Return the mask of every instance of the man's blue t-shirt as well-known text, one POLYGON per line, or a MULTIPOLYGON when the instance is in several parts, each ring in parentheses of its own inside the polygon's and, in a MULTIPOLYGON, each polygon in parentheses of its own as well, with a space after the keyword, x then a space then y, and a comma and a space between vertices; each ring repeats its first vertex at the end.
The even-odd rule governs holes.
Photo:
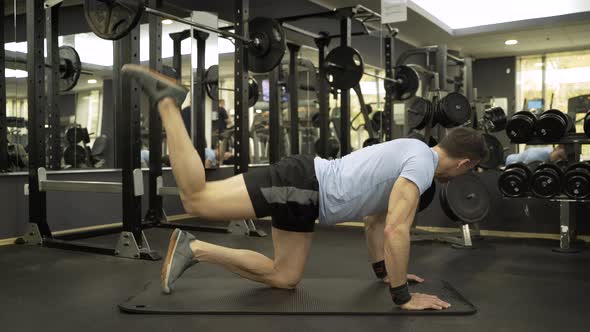
POLYGON ((415 139, 397 139, 361 149, 336 160, 326 160, 318 157, 314 159, 315 172, 318 180, 320 200, 319 215, 320 223, 331 224, 356 220, 366 216, 387 212, 389 197, 394 183, 400 177, 406 178, 416 184, 421 194, 431 186, 438 160, 438 155, 422 141, 415 139))

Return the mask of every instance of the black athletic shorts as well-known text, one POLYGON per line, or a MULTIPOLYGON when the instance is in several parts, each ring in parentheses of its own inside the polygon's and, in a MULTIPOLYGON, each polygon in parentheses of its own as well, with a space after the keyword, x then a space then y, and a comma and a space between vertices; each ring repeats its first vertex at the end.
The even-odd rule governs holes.
POLYGON ((273 227, 286 231, 299 232, 313 232, 316 220, 319 213, 319 187, 315 173, 313 156, 296 155, 284 158, 280 161, 265 168, 252 169, 243 175, 247 189, 257 217, 273 216, 273 227))

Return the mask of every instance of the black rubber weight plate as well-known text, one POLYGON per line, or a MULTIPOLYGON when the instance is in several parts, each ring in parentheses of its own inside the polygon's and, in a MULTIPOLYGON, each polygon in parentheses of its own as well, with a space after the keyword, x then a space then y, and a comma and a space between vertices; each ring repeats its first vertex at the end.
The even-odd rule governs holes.
POLYGON ((456 216, 459 221, 466 223, 472 223, 482 221, 487 215, 490 208, 490 196, 485 186, 476 175, 469 173, 454 178, 443 186, 444 196, 448 205, 448 209, 456 216))
POLYGON ((143 1, 139 0, 125 0, 109 1, 85 0, 84 7, 84 12, 88 25, 93 32, 101 38, 111 40, 118 40, 126 35, 138 24, 143 12, 143 1))
POLYGON ((249 70, 255 73, 267 73, 280 64, 286 49, 286 41, 285 34, 280 24, 275 20, 263 17, 258 17, 249 21, 250 39, 258 38, 261 42, 261 47, 256 47, 252 46, 248 47, 248 64, 249 70))
POLYGON ((218 65, 212 65, 207 69, 205 73, 206 91, 207 94, 212 100, 217 101, 219 97, 218 87, 219 81, 218 83, 219 76, 218 72, 219 70, 218 65))
POLYGON ((60 84, 60 91, 63 92, 69 91, 75 87, 79 79, 81 72, 81 62, 79 56, 77 52, 73 47, 67 46, 60 46, 59 49, 60 62, 63 66, 63 71, 61 71, 60 84))
POLYGON ((326 57, 326 78, 331 86, 343 90, 352 88, 359 83, 364 73, 364 63, 361 54, 353 48, 346 46, 339 46, 330 51, 326 57), (333 63, 333 66, 328 65, 333 63))
POLYGON ((158 314, 278 314, 289 315, 296 314, 329 315, 337 314, 344 315, 466 315, 475 313, 477 309, 447 282, 434 280, 422 284, 410 285, 411 292, 434 294, 453 305, 449 309, 440 311, 403 311, 393 304, 386 284, 373 280, 339 279, 305 279, 296 290, 285 290, 275 289, 243 279, 227 278, 202 278, 196 279, 187 278, 178 280, 173 295, 163 295, 158 281, 150 282, 140 294, 119 305, 121 311, 129 313, 158 314))
POLYGON ((498 167, 503 161, 504 152, 503 147, 501 143, 495 136, 488 134, 483 134, 486 144, 488 148, 488 154, 487 159, 481 161, 479 166, 486 169, 494 169, 498 167))

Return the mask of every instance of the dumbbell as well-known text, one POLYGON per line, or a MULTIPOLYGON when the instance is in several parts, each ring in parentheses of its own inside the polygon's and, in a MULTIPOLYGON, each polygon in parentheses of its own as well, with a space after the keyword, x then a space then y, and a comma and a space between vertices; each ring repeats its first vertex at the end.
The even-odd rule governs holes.
POLYGON ((530 186, 532 194, 536 197, 547 199, 552 198, 560 193, 562 188, 562 181, 565 169, 563 164, 557 163, 541 163, 535 168, 530 181, 530 186))
POLYGON ((439 124, 446 128, 450 128, 458 126, 468 121, 471 115, 471 105, 465 96, 456 92, 451 92, 437 102, 433 116, 433 126, 439 124))
POLYGON ((590 163, 586 162, 578 162, 569 166, 566 171, 564 177, 564 191, 567 196, 574 199, 586 199, 590 194, 590 163))
POLYGON ((485 110, 482 118, 483 126, 488 132, 498 132, 503 130, 506 128, 507 120, 505 111, 500 107, 496 106, 485 110))
POLYGON ((498 186, 502 194, 505 196, 513 198, 522 197, 526 195, 529 190, 530 186, 531 171, 529 167, 523 163, 515 163, 507 166, 504 171, 500 176, 498 180, 498 186))
POLYGON ((574 125, 572 119, 566 114, 556 109, 550 109, 545 111, 541 114, 537 120, 536 125, 537 130, 536 131, 540 138, 548 141, 557 140, 564 136, 566 133, 570 132, 574 125))
POLYGON ((507 135, 513 143, 525 143, 532 139, 535 134, 535 129, 537 120, 535 115, 529 111, 519 111, 513 115, 506 125, 506 133, 507 135))

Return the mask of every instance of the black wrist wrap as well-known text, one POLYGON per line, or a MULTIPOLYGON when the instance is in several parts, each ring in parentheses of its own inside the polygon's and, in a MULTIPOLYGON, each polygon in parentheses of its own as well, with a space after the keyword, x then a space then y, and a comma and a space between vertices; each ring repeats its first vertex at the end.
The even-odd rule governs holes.
POLYGON ((390 292, 393 302, 397 305, 402 305, 410 301, 411 299, 411 295, 409 291, 409 288, 407 283, 406 283, 402 285, 394 288, 390 287, 390 292))
POLYGON ((384 259, 380 261, 372 264, 372 267, 377 278, 382 279, 386 277, 387 276, 387 272, 384 259))

